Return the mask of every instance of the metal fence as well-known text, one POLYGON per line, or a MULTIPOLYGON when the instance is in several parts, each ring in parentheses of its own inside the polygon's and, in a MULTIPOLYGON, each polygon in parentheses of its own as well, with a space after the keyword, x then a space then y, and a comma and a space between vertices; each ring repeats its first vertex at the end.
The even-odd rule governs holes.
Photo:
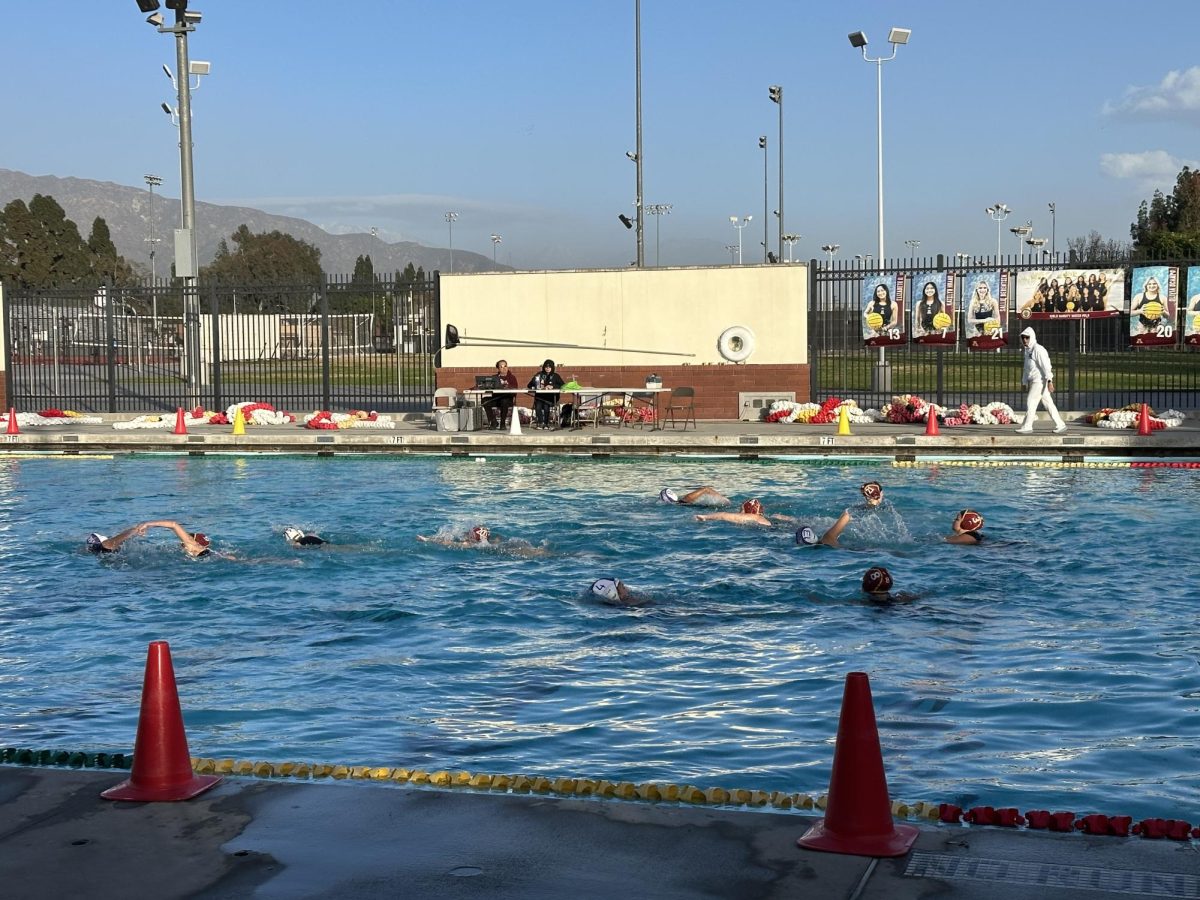
MULTIPOLYGON (((819 401, 829 396, 857 399, 860 405, 879 407, 898 394, 915 394, 944 406, 1001 401, 1020 409, 1026 400, 1020 389, 1022 361, 1019 332, 1024 325, 1015 312, 1015 290, 1010 288, 1008 345, 992 351, 969 351, 962 337, 956 345, 936 346, 913 343, 886 348, 881 357, 887 365, 879 371, 880 349, 863 345, 863 282, 895 273, 911 274, 934 271, 960 272, 990 269, 1008 271, 1013 285, 1016 272, 1062 268, 1126 268, 1126 297, 1130 297, 1129 272, 1134 266, 1169 265, 1183 269, 1200 261, 1155 261, 1115 259, 1092 262, 1059 259, 1056 263, 1012 257, 975 259, 964 265, 949 264, 943 255, 937 257, 893 260, 885 264, 811 261, 809 327, 812 397, 819 401)), ((1147 401, 1154 409, 1200 407, 1200 353, 1184 344, 1162 349, 1130 347, 1128 314, 1106 318, 1031 322, 1055 365, 1057 402, 1062 409, 1091 410, 1147 401)), ((1184 306, 1182 284, 1180 308, 1184 306)))
POLYGON ((189 379, 182 287, 171 283, 33 291, 6 287, 3 329, 9 365, 7 373, 9 402, 24 411, 54 408, 91 412, 167 411, 196 402, 217 411, 239 401, 265 402, 296 413, 321 409, 371 409, 381 411, 414 411, 426 408, 434 388, 434 368, 440 330, 438 278, 407 284, 379 278, 367 284, 330 276, 315 284, 257 285, 203 282, 199 285, 198 378, 189 379))

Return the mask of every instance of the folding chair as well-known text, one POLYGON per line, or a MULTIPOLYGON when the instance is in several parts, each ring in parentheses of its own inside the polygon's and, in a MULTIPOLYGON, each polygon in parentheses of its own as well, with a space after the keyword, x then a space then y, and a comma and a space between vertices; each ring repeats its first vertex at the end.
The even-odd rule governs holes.
POLYGON ((671 390, 670 398, 663 417, 664 421, 669 419, 673 430, 675 429, 676 415, 677 411, 683 414, 683 430, 686 430, 688 421, 691 421, 693 429, 697 428, 695 419, 694 400, 695 391, 693 387, 676 387, 671 390))
POLYGON ((647 420, 645 416, 649 414, 652 415, 655 408, 655 394, 651 392, 632 392, 625 395, 624 413, 621 422, 621 427, 635 427, 644 429, 647 420))

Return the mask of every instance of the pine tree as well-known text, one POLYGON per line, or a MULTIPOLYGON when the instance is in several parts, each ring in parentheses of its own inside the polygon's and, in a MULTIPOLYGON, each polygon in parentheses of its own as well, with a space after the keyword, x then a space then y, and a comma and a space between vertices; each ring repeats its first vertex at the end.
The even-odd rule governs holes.
POLYGON ((1154 192, 1149 203, 1143 201, 1139 207, 1136 220, 1130 227, 1136 255, 1148 259, 1192 259, 1200 257, 1200 170, 1194 171, 1185 166, 1177 177, 1172 194, 1168 197, 1158 190, 1154 192))

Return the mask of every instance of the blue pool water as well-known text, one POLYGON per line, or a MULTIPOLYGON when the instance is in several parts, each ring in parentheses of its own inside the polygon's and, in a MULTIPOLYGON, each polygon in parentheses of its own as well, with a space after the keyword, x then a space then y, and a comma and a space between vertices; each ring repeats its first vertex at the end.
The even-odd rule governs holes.
POLYGON ((891 794, 896 798, 1196 819, 1200 776, 1200 595, 1192 569, 1200 553, 1200 473, 1184 470, 820 466, 784 461, 230 457, 0 460, 0 746, 127 752, 133 745, 147 642, 170 641, 193 755, 643 780, 821 793, 828 782, 845 673, 859 669, 870 675, 891 794), (767 508, 827 526, 870 477, 883 481, 897 514, 855 519, 840 550, 795 548, 790 527, 767 531, 694 521, 691 510, 657 502, 658 489, 713 484, 738 500, 759 495, 767 508), (187 560, 162 531, 101 559, 83 551, 83 537, 158 516, 177 518, 243 559, 187 560), (461 531, 478 522, 550 552, 541 557, 420 544, 415 535, 461 531), (860 574, 875 563, 889 567, 899 588, 920 594, 912 604, 880 608, 860 599, 860 574), (611 573, 655 600, 643 609, 608 608, 585 595, 591 579, 611 573), (953 513, 966 505, 983 511, 990 540, 976 549, 943 544, 953 513), (316 529, 337 547, 292 551, 280 535, 289 523, 316 529))

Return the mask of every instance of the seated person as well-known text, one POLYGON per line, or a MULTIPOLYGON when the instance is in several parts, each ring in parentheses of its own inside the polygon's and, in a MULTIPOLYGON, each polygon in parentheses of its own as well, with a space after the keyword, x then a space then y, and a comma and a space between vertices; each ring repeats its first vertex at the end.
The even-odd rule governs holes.
POLYGON ((774 514, 769 518, 763 514, 763 507, 761 501, 757 499, 750 499, 743 503, 740 512, 718 512, 696 515, 695 519, 702 522, 713 521, 722 521, 745 525, 757 525, 767 527, 773 527, 772 519, 783 521, 795 521, 793 517, 780 514, 774 514))
MULTIPOLYGON (((484 398, 483 405, 488 415, 489 425, 492 429, 502 429, 508 427, 508 423, 515 401, 515 394, 493 394, 484 398)), ((499 389, 517 389, 518 383, 515 374, 510 371, 506 360, 501 359, 497 361, 495 365, 499 389)))
POLYGON ((327 540, 312 532, 306 532, 294 526, 288 526, 283 529, 283 534, 286 540, 293 546, 316 546, 328 543, 327 540))
POLYGON ((663 488, 659 494, 659 499, 663 502, 686 505, 719 506, 730 505, 731 501, 710 486, 703 486, 680 496, 670 489, 663 488))
POLYGON ((643 605, 648 602, 645 598, 640 598, 632 593, 620 579, 614 578, 602 578, 593 582, 590 589, 592 594, 608 605, 621 606, 632 606, 643 605))
POLYGON ((195 558, 209 555, 210 540, 202 533, 188 533, 179 523, 169 520, 156 520, 139 523, 111 538, 94 533, 87 537, 87 549, 94 553, 108 553, 115 552, 131 537, 144 535, 150 527, 160 527, 172 530, 179 539, 182 547, 188 555, 195 558))
POLYGON ((952 534, 945 538, 947 543, 973 545, 981 543, 985 537, 981 531, 984 521, 982 515, 972 509, 964 509, 957 514, 952 524, 952 534))
POLYGON ((851 513, 848 509, 818 538, 814 529, 810 526, 804 525, 796 531, 796 543, 803 546, 823 546, 838 547, 838 540, 841 534, 851 520, 851 513))
POLYGON ((527 389, 535 391, 534 398, 534 428, 550 428, 550 422, 551 412, 557 404, 560 396, 558 392, 563 386, 564 382, 561 376, 555 371, 555 362, 551 359, 546 359, 540 371, 533 376, 527 385, 527 389))

